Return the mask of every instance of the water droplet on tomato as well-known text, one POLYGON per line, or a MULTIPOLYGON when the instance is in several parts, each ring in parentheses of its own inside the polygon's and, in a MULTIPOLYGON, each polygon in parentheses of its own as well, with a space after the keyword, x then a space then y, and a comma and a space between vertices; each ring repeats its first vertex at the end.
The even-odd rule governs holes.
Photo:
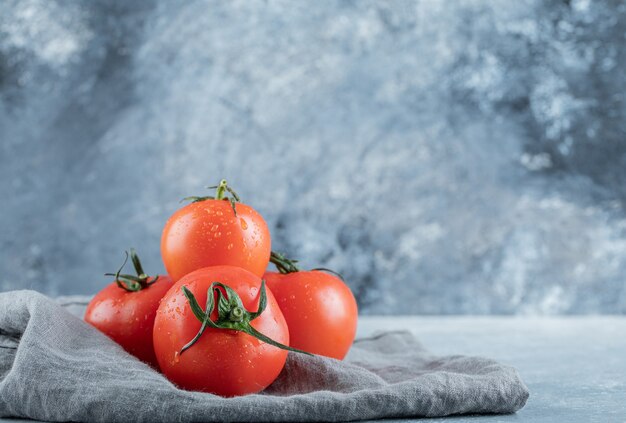
POLYGON ((179 353, 177 350, 174 354, 174 363, 178 363, 179 361, 179 353))
POLYGON ((215 232, 213 236, 214 238, 218 238, 221 237, 221 232, 215 232))
POLYGON ((245 230, 248 228, 248 225, 246 221, 242 218, 240 220, 241 227, 244 231, 245 230))
POLYGON ((233 243, 229 243, 231 244, 228 244, 227 249, 230 250, 233 248, 233 243))

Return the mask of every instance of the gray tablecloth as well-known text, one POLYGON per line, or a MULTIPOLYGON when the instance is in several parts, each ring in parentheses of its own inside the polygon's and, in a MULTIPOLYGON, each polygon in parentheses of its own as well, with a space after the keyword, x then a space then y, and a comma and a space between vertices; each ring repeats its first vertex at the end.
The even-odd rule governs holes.
POLYGON ((52 421, 144 421, 148 422, 183 421, 346 421, 392 417, 442 416, 466 413, 511 413, 523 407, 528 397, 528 391, 515 369, 485 358, 458 356, 438 357, 428 353, 409 332, 389 332, 356 341, 345 361, 290 353, 285 368, 274 384, 261 394, 227 399, 208 394, 178 389, 161 375, 127 354, 113 342, 70 312, 80 313, 84 307, 84 300, 63 305, 33 291, 14 291, 0 294, 0 416, 24 417, 52 421))

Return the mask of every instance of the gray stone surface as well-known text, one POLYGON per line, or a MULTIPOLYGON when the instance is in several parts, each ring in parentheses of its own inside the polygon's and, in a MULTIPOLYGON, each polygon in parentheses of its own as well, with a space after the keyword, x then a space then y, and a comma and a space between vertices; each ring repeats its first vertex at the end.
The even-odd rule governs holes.
POLYGON ((31 288, 50 294, 93 293, 107 281, 100 274, 117 268, 125 248, 136 246, 149 269, 162 270, 158 246, 162 225, 184 196, 203 193, 202 187, 228 177, 244 199, 264 213, 271 227, 275 248, 299 257, 306 266, 328 266, 343 273, 356 293, 363 313, 502 313, 511 314, 626 313, 626 221, 624 212, 626 147, 625 54, 626 5, 620 0, 522 1, 322 1, 297 3, 282 1, 84 1, 3 0, 0 11, 0 290, 31 288))
POLYGON ((487 356, 516 367, 530 391, 530 397, 525 407, 514 415, 446 418, 432 420, 437 422, 454 423, 547 422, 626 423, 626 361, 624 353, 626 349, 626 318, 609 316, 569 317, 471 317, 365 317, 360 320, 359 335, 365 335, 377 330, 392 328, 411 330, 433 352, 439 354, 462 354, 487 356))

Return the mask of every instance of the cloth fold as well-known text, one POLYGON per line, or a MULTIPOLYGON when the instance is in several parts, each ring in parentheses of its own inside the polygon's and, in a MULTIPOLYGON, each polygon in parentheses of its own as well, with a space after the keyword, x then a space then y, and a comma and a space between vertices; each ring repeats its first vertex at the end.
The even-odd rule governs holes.
POLYGON ((515 369, 486 358, 459 356, 434 356, 424 349, 410 332, 387 332, 357 340, 345 361, 290 353, 285 368, 276 381, 261 394, 226 399, 214 395, 178 389, 163 376, 126 353, 115 343, 70 312, 80 315, 85 306, 79 301, 67 301, 64 306, 34 291, 13 291, 0 294, 0 417, 21 417, 50 421, 155 422, 178 421, 344 421, 398 417, 431 417, 470 413, 512 413, 524 406, 529 394, 515 369))

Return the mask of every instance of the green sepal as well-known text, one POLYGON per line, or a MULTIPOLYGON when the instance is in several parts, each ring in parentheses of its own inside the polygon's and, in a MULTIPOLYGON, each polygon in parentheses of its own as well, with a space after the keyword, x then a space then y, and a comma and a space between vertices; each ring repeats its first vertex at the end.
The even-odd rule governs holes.
MULTIPOLYGON (((190 307, 196 318, 201 321, 204 321, 205 317, 205 313, 200 306, 192 292, 185 286, 183 286, 182 290, 190 305, 190 307)), ((213 296, 209 289, 207 293, 207 309, 212 308, 213 296)))
POLYGON ((145 277, 145 273, 142 266, 141 262, 134 248, 130 248, 130 257, 138 277, 145 277))
POLYGON ((267 304, 266 286, 266 282, 265 279, 262 279, 260 291, 259 305, 257 311, 253 313, 250 313, 250 321, 254 320, 255 319, 261 315, 266 308, 267 304))
POLYGON ((200 202, 203 201, 211 199, 215 199, 214 197, 210 196, 187 196, 189 197, 184 197, 184 198, 180 200, 180 203, 187 201, 189 201, 192 203, 200 202))
POLYGON ((212 285, 207 291, 207 297, 206 308, 207 312, 205 313, 201 308, 192 292, 184 285, 182 288, 184 294, 187 299, 194 314, 198 320, 202 322, 201 328, 191 341, 182 347, 180 354, 181 354, 187 349, 194 345, 204 332, 207 326, 217 328, 214 322, 209 318, 214 308, 214 303, 213 290, 212 285))
POLYGON ((266 343, 274 346, 279 348, 294 352, 301 353, 308 355, 313 356, 313 354, 294 348, 281 344, 275 341, 258 331, 250 325, 247 329, 243 330, 242 331, 266 343))

